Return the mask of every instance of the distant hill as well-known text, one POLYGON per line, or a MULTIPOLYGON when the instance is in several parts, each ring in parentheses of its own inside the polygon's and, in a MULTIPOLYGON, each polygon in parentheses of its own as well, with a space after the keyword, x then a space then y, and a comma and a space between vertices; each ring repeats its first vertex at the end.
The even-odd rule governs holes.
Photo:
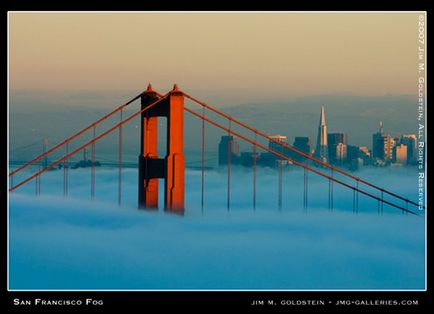
MULTIPOLYGON (((326 95, 306 97, 284 101, 273 101, 261 103, 248 103, 225 107, 221 110, 244 122, 270 134, 280 133, 288 136, 291 145, 295 136, 310 136, 313 143, 315 142, 320 110, 320 106, 324 103, 328 132, 347 132, 349 144, 371 146, 371 135, 378 130, 378 121, 383 121, 385 131, 397 135, 401 133, 417 133, 417 104, 415 96, 396 96, 368 97, 344 95, 326 95)), ((80 106, 67 105, 43 104, 43 100, 36 98, 33 105, 28 97, 24 103, 22 97, 11 98, 9 123, 11 159, 27 159, 42 151, 42 138, 48 138, 50 147, 64 138, 74 133, 115 108, 115 104, 111 103, 104 110, 99 106, 95 107, 95 96, 87 108, 86 101, 80 100, 80 106)), ((186 135, 185 150, 190 153, 189 160, 197 159, 196 153, 200 152, 201 134, 201 122, 190 114, 185 114, 186 135)), ((136 160, 138 152, 139 119, 135 119, 124 127, 124 152, 127 159, 136 160)), ((206 150, 214 158, 220 136, 226 133, 212 126, 206 125, 206 150)), ((112 137, 97 144, 97 153, 114 156, 117 148, 117 132, 112 137)), ((101 131, 120 119, 116 114, 111 120, 96 130, 101 131)), ((124 111, 124 117, 133 113, 139 107, 135 106, 124 111)), ((227 121, 221 118, 217 120, 227 126, 227 121)), ((241 149, 249 149, 250 145, 242 144, 241 149)), ((163 118, 161 122, 162 134, 165 123, 163 118)), ((216 117, 211 112, 205 112, 211 117, 216 117)), ((192 109, 199 109, 194 107, 187 103, 192 109)))

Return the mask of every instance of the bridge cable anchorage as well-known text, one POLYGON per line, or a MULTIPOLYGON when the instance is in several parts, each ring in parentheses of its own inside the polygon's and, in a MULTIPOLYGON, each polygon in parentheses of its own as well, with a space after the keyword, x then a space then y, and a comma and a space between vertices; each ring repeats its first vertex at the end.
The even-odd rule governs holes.
MULTIPOLYGON (((93 200, 95 196, 95 141, 93 141, 91 145, 92 149, 91 158, 91 199, 93 200)), ((95 126, 93 128, 93 140, 95 139, 96 133, 95 135, 96 131, 95 126)))
POLYGON ((229 126, 227 129, 228 135, 228 139, 227 144, 228 142, 227 149, 228 147, 227 166, 227 208, 228 212, 230 209, 230 187, 231 167, 231 138, 230 140, 231 132, 231 121, 229 118, 228 122, 229 126))
MULTIPOLYGON (((231 120, 241 126, 251 131, 256 133, 265 138, 295 152, 300 155, 312 161, 328 168, 331 168, 337 172, 346 176, 354 180, 357 180, 362 183, 373 188, 378 190, 382 190, 386 193, 396 198, 400 199, 404 201, 407 199, 390 191, 383 189, 380 187, 362 179, 344 171, 338 168, 326 163, 295 148, 285 143, 281 142, 254 128, 226 114, 221 111, 214 108, 199 100, 184 92, 183 91, 184 96, 195 102, 200 105, 226 118, 231 120)), ((419 204, 410 200, 409 199, 409 203, 416 206, 419 206, 419 204)))
MULTIPOLYGON (((121 206, 122 190, 122 126, 121 124, 118 130, 118 206, 121 206)), ((120 110, 120 122, 122 122, 123 118, 123 110, 120 110)))
MULTIPOLYGON (((116 125, 102 133, 93 139, 87 142, 73 151, 68 154, 69 155, 64 156, 44 169, 40 170, 35 174, 31 175, 31 176, 12 187, 9 191, 10 192, 16 189, 30 181, 34 179, 38 176, 48 171, 54 167, 61 163, 66 159, 68 159, 84 149, 93 143, 110 134, 116 130, 120 126, 125 124, 142 113, 148 110, 160 102, 168 97, 170 93, 167 93, 166 95, 133 114, 116 125)), ((40 155, 37 160, 41 160, 39 159, 40 155)))
POLYGON ((204 121, 205 113, 205 107, 202 107, 202 133, 201 144, 202 148, 201 168, 201 211, 203 215, 204 205, 204 172, 205 152, 204 150, 205 146, 205 119, 204 121))
MULTIPOLYGON (((363 190, 362 190, 340 180, 325 174, 313 168, 294 160, 259 143, 255 143, 254 141, 239 133, 235 131, 231 130, 224 126, 206 117, 204 119, 209 123, 223 130, 228 131, 228 130, 234 135, 241 139, 275 155, 292 163, 301 167, 306 168, 311 172, 315 173, 325 178, 332 180, 337 183, 349 189, 357 190, 357 192, 377 200, 381 200, 380 198, 363 190)), ((389 201, 383 200, 384 203, 399 209, 407 211, 406 209, 389 201)), ((188 108, 184 107, 184 110, 201 119, 201 115, 188 108)), ((414 215, 419 216, 419 214, 408 209, 408 212, 414 215)))
POLYGON ((67 138, 63 141, 32 160, 11 172, 8 176, 12 176, 38 161, 50 154, 56 150, 70 142, 93 127, 96 126, 113 115, 120 110, 121 110, 133 102, 140 98, 143 93, 139 94, 130 100, 104 116, 81 130, 73 135, 67 138))
MULTIPOLYGON (((65 198, 68 194, 68 167, 69 167, 68 163, 68 159, 65 159, 63 164, 64 176, 64 196, 65 198)), ((65 155, 68 155, 69 145, 69 143, 68 142, 65 146, 65 155)))
MULTIPOLYGON (((256 160, 256 145, 253 145, 253 209, 256 210, 256 160)), ((254 141, 256 144, 257 140, 257 135, 255 131, 254 141)))

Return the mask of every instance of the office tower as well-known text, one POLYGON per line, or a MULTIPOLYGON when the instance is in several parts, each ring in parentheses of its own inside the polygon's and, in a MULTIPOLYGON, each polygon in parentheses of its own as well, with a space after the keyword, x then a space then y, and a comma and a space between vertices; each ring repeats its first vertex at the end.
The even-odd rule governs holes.
POLYGON ((383 136, 383 144, 384 150, 383 159, 386 161, 391 161, 393 156, 393 149, 395 145, 395 140, 388 134, 383 136))
POLYGON ((310 138, 308 137, 295 137, 293 145, 294 148, 308 155, 311 155, 311 147, 310 138))
POLYGON ((400 145, 396 145, 393 150, 393 161, 396 163, 402 164, 406 164, 407 162, 407 146, 404 144, 398 144, 400 145))
POLYGON ((361 156, 364 156, 368 158, 371 156, 371 152, 369 151, 368 147, 364 146, 360 146, 359 149, 361 156))
POLYGON ((338 143, 335 147, 335 153, 336 151, 335 159, 335 163, 338 165, 342 165, 346 162, 347 156, 347 145, 342 143, 338 143))
MULTIPOLYGON (((275 151, 281 153, 284 151, 282 150, 284 147, 275 142, 270 140, 268 146, 270 149, 275 151)), ((280 134, 276 134, 278 135, 270 136, 270 137, 278 142, 286 144, 288 144, 287 137, 280 134)))
POLYGON ((393 156, 393 148, 395 145, 395 141, 390 134, 385 134, 383 128, 382 122, 380 122, 380 127, 379 132, 373 134, 372 154, 374 159, 378 159, 384 161, 391 161, 393 156))
POLYGON ((230 152, 231 163, 236 163, 238 162, 239 152, 239 146, 234 137, 232 136, 222 136, 219 145, 219 165, 226 165, 228 162, 228 158, 230 152))
POLYGON ((372 162, 371 153, 368 148, 369 147, 364 146, 360 146, 359 149, 359 157, 363 160, 363 164, 366 165, 371 164, 372 162))
POLYGON ((346 160, 347 150, 347 135, 344 133, 331 133, 327 135, 328 152, 329 152, 328 158, 330 158, 328 160, 330 164, 341 164, 346 160))
POLYGON ((366 153, 367 148, 362 146, 362 147, 350 145, 347 145, 347 156, 346 163, 350 169, 355 170, 359 169, 361 167, 366 164, 366 160, 365 160, 364 156, 366 153))
MULTIPOLYGON (((312 149, 309 137, 295 137, 293 145, 294 148, 306 154, 307 155, 311 156, 312 149)), ((307 158, 293 151, 291 151, 291 155, 290 155, 293 160, 300 162, 304 162, 307 158)))
POLYGON ((314 155, 314 157, 324 162, 328 162, 328 156, 327 135, 327 128, 325 119, 324 106, 321 107, 320 122, 319 120, 318 134, 316 147, 314 155))
POLYGON ((359 157, 359 148, 358 146, 348 145, 347 148, 347 160, 348 164, 350 164, 356 159, 359 157))
MULTIPOLYGON (((255 156, 253 152, 241 152, 239 159, 239 164, 245 167, 251 167, 255 164, 254 163, 255 156)), ((257 152, 256 155, 256 165, 261 165, 260 155, 257 152)))
POLYGON ((372 139, 372 157, 376 159, 384 159, 384 145, 383 136, 384 134, 382 121, 380 121, 380 127, 378 132, 373 134, 372 139))
MULTIPOLYGON (((268 145, 269 149, 270 149, 283 155, 287 157, 290 157, 290 149, 279 144, 279 143, 283 143, 287 145, 288 145, 288 141, 287 137, 280 134, 276 134, 278 135, 271 136, 269 137, 273 139, 278 142, 277 143, 273 141, 270 140, 268 145)), ((273 156, 276 156, 276 159, 283 159, 281 158, 280 158, 275 155, 273 156)))
POLYGON ((416 153, 415 155, 416 150, 416 146, 417 140, 416 134, 403 134, 401 138, 401 143, 406 145, 407 147, 407 163, 410 164, 414 163, 416 158, 416 153))

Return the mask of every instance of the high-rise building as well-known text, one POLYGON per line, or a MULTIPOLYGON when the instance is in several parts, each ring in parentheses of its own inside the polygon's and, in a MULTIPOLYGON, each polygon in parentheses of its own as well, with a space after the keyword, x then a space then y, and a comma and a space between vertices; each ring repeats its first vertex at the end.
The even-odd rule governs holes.
POLYGON ((372 157, 376 159, 380 159, 383 160, 384 158, 384 144, 383 137, 384 133, 382 121, 380 121, 380 127, 378 132, 373 134, 372 139, 372 157))
POLYGON ((271 153, 267 152, 263 152, 262 154, 261 152, 257 161, 257 164, 261 166, 273 168, 279 165, 277 162, 279 160, 277 156, 271 153))
POLYGON ((324 106, 321 107, 320 122, 319 120, 318 134, 316 147, 314 155, 314 157, 324 162, 328 162, 328 155, 327 134, 327 128, 325 118, 324 106))
POLYGON ((392 160, 393 154, 393 149, 395 145, 395 140, 388 134, 387 134, 383 136, 383 143, 384 151, 383 158, 385 161, 389 161, 392 160))
MULTIPOLYGON (((254 163, 255 156, 253 152, 241 152, 241 154, 239 160, 239 164, 245 167, 251 167, 255 164, 254 163)), ((257 152, 256 154, 256 163, 258 166, 261 162, 261 160, 259 159, 259 155, 257 152)))
MULTIPOLYGON (((311 146, 310 139, 309 137, 295 137, 293 145, 294 148, 306 154, 307 155, 311 156, 311 152, 312 150, 311 146)), ((292 152, 291 155, 293 159, 300 162, 304 162, 306 158, 298 153, 292 152)))
POLYGON ((293 145, 294 148, 308 155, 311 155, 311 147, 310 138, 308 137, 295 137, 293 145))
POLYGON ((359 149, 360 152, 362 156, 370 157, 371 156, 371 152, 369 151, 368 147, 364 146, 360 146, 359 149))
POLYGON ((359 157, 359 148, 358 146, 348 145, 347 148, 347 161, 350 166, 354 161, 355 160, 359 157))
MULTIPOLYGON (((278 135, 271 136, 269 137, 278 142, 287 144, 288 143, 287 136, 282 135, 280 134, 276 134, 278 135)), ((270 140, 269 143, 269 149, 273 150, 277 152, 281 152, 284 147, 275 142, 270 140)))
POLYGON ((364 146, 360 146, 359 149, 359 157, 363 160, 363 164, 366 165, 371 164, 372 162, 371 153, 368 148, 369 147, 364 146))
POLYGON ((219 165, 224 165, 228 164, 228 158, 230 152, 231 163, 236 163, 238 162, 239 152, 239 146, 234 137, 232 136, 222 136, 219 145, 219 165))
POLYGON ((380 127, 379 132, 373 134, 372 154, 374 159, 379 159, 383 161, 391 161, 393 156, 393 148, 395 145, 395 141, 393 137, 389 134, 385 134, 383 128, 382 122, 380 122, 380 127))
POLYGON ((407 163, 410 164, 414 163, 415 161, 416 156, 415 154, 416 150, 416 146, 417 140, 416 134, 403 134, 400 141, 401 143, 406 145, 407 147, 407 163))
MULTIPOLYGON (((290 149, 279 144, 280 143, 282 143, 288 145, 288 141, 287 136, 282 135, 280 134, 276 134, 278 135, 270 136, 270 138, 271 138, 275 140, 275 141, 270 140, 268 145, 269 149, 270 149, 287 157, 291 156, 290 155, 290 149)), ((276 159, 283 159, 281 158, 280 158, 276 156, 276 159)))
POLYGON ((336 154, 335 159, 335 163, 338 165, 342 165, 346 162, 347 156, 347 145, 342 143, 338 143, 335 147, 336 154))
POLYGON ((360 154, 360 150, 358 146, 348 145, 347 146, 347 158, 346 162, 348 166, 351 170, 356 170, 362 165, 360 161, 363 159, 359 158, 360 154))
POLYGON ((393 162, 395 163, 402 164, 406 164, 407 162, 407 146, 404 144, 398 144, 400 145, 396 145, 393 150, 393 162))
POLYGON ((330 164, 341 164, 346 161, 347 149, 347 137, 346 133, 331 133, 327 135, 328 142, 327 140, 328 148, 328 160, 330 164))

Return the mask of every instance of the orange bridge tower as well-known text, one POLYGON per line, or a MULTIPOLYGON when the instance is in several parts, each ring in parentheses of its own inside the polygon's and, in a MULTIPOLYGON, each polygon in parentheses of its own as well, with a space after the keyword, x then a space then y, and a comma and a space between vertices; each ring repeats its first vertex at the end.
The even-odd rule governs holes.
MULTIPOLYGON (((166 98, 141 114, 141 145, 139 159, 139 185, 138 198, 139 208, 158 209, 158 179, 164 178, 164 202, 165 210, 178 213, 183 214, 184 210, 184 191, 185 159, 183 150, 184 142, 184 96, 175 83, 173 89, 166 98), (159 158, 158 153, 158 117, 167 117, 167 149, 165 158, 159 158)), ((147 90, 141 95, 141 108, 143 109, 161 98, 152 88, 149 83, 147 90)))

